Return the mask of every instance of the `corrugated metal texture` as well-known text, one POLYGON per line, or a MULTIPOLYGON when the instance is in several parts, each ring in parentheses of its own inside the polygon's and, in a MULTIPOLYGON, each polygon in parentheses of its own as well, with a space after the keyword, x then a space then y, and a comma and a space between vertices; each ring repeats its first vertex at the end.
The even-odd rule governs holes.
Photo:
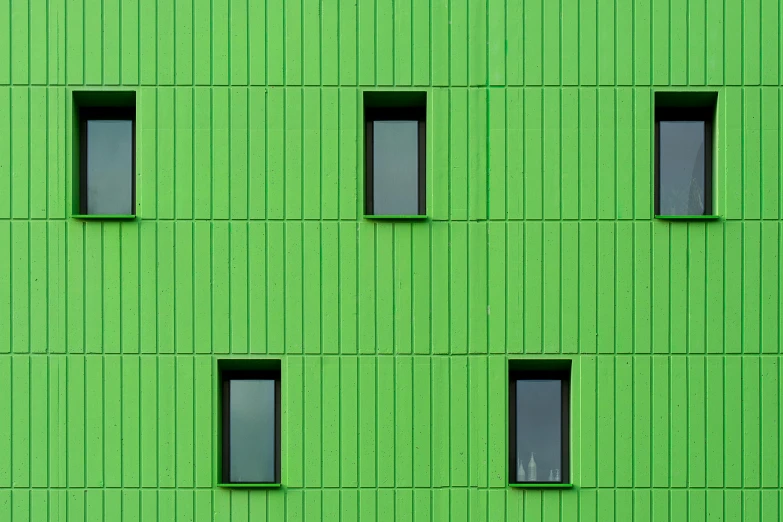
POLYGON ((781 85, 780 38, 781 12, 779 0, 600 0, 596 2, 529 0, 441 0, 432 2, 377 0, 321 2, 317 0, 194 0, 15 0, 0 10, 0 29, 6 49, 0 52, 0 84, 31 85, 425 85, 448 86, 489 85, 781 85))
POLYGON ((781 354, 781 223, 776 221, 693 223, 586 221, 554 221, 386 224, 346 221, 144 220, 128 223, 86 223, 57 220, 0 220, 0 278, 0 352, 13 353, 418 354, 551 353, 555 354, 672 353, 781 354))
MULTIPOLYGON (((428 88, 429 192, 428 211, 434 221, 647 220, 652 219, 653 87, 513 87, 509 88, 428 88)), ((142 87, 137 90, 138 215, 145 220, 353 220, 361 215, 362 131, 362 90, 357 88, 318 87, 142 87)), ((73 156, 71 87, 16 87, 0 87, 0 152, 4 176, 0 181, 0 218, 65 219, 70 209, 73 156)), ((783 93, 779 87, 720 87, 717 116, 716 167, 717 212, 727 220, 779 220, 783 216, 781 171, 783 93)))
POLYGON ((0 8, 0 521, 390 521, 775 521, 783 517, 782 201, 781 1, 777 0, 421 1, 209 0, 15 0, 0 8), (215 358, 251 354, 283 359, 283 490, 232 491, 215 488, 215 358), (572 491, 512 490, 506 487, 507 358, 550 354, 574 358, 572 491), (362 219, 362 88, 413 87, 428 91, 428 223, 375 223, 362 219), (72 91, 131 87, 137 91, 138 219, 133 222, 83 222, 70 219, 72 184, 72 91), (652 219, 652 144, 653 92, 705 86, 718 92, 716 178, 718 222, 663 222, 652 219))
POLYGON ((0 358, 0 405, 8 418, 0 426, 0 520, 78 520, 214 520, 299 520, 599 520, 705 520, 778 520, 782 478, 780 428, 783 411, 783 366, 778 356, 660 355, 583 356, 575 364, 573 474, 577 489, 565 491, 514 491, 506 488, 505 429, 506 357, 370 356, 291 356, 284 358, 283 491, 230 491, 213 489, 215 367, 210 356, 83 355, 16 355, 0 358))

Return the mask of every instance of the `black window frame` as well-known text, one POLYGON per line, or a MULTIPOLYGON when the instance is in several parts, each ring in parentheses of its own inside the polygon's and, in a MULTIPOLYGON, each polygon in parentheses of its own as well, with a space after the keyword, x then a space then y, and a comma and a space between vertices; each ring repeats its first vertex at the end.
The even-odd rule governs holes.
POLYGON ((88 213, 88 169, 87 163, 89 143, 88 137, 87 122, 91 120, 130 120, 132 125, 131 186, 131 205, 132 215, 136 216, 136 151, 137 147, 136 138, 136 113, 135 106, 118 106, 102 107, 90 106, 88 107, 80 107, 78 111, 79 125, 79 214, 84 215, 98 215, 88 213))
POLYGON ((509 484, 517 484, 517 420, 516 403, 517 389, 516 384, 517 380, 559 380, 561 385, 561 481, 537 480, 533 482, 527 482, 523 484, 534 486, 538 484, 570 484, 570 461, 570 415, 571 411, 570 404, 570 394, 571 386, 569 369, 555 369, 541 370, 525 369, 523 370, 510 370, 509 375, 509 433, 508 462, 509 466, 508 477, 509 484))
MULTIPOLYGON (((365 199, 364 211, 366 216, 383 216, 387 214, 374 214, 374 175, 373 162, 374 158, 373 151, 374 140, 373 125, 374 121, 418 121, 418 215, 423 217, 427 214, 426 207, 426 106, 409 106, 407 107, 365 107, 364 113, 365 121, 365 189, 364 193, 365 199)), ((399 214, 388 214, 390 217, 399 214)))
POLYGON ((224 370, 220 372, 221 406, 220 423, 221 443, 220 454, 221 458, 220 475, 220 483, 228 485, 245 484, 280 484, 281 478, 281 375, 279 370, 259 369, 248 369, 246 370, 224 370), (274 455, 275 461, 274 482, 237 482, 231 481, 230 472, 230 384, 232 380, 274 380, 275 430, 275 442, 274 455))
POLYGON ((654 150, 654 215, 661 215, 661 186, 660 165, 661 161, 660 154, 660 121, 704 121, 704 138, 705 142, 704 153, 704 182, 705 202, 703 214, 682 214, 682 216, 709 216, 713 214, 713 184, 714 180, 713 161, 715 106, 676 107, 670 106, 655 107, 654 150))

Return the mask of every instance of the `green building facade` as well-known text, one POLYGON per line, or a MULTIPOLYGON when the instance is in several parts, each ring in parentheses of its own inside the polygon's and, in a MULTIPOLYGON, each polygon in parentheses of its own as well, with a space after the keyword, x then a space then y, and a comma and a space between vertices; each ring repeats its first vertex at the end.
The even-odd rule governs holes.
POLYGON ((497 521, 777 521, 783 518, 783 273, 783 90, 783 6, 779 0, 32 0, 6 0, 0 7, 0 522, 497 521), (426 92, 426 219, 378 220, 364 216, 364 98, 367 91, 426 92), (237 365, 279 360, 281 389, 281 486, 274 488, 219 487, 219 365, 230 358, 237 365), (532 362, 570 364, 570 488, 509 486, 509 370, 532 362), (715 94, 712 219, 657 220, 654 211, 654 121, 657 95, 670 92, 715 94), (135 219, 78 219, 77 101, 134 94, 136 121, 135 219))

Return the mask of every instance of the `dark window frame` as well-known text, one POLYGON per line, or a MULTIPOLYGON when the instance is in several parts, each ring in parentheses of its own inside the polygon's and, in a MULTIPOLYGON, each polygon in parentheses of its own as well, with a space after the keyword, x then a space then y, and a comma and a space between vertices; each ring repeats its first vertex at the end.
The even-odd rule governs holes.
POLYGON ((684 214, 684 216, 691 215, 713 215, 713 162, 714 132, 713 134, 715 108, 711 106, 689 107, 664 107, 655 108, 654 149, 654 209, 655 215, 661 215, 660 152, 660 121, 704 121, 704 138, 705 142, 704 153, 704 185, 705 199, 704 212, 700 214, 684 214))
POLYGON ((525 482, 525 484, 568 484, 570 480, 570 376, 569 369, 535 370, 510 370, 509 375, 509 436, 508 459, 509 468, 508 479, 510 484, 517 484, 517 429, 516 398, 517 393, 516 380, 559 380, 561 384, 561 480, 557 482, 545 480, 538 480, 534 482, 525 482))
POLYGON ((90 107, 80 107, 78 113, 79 123, 79 214, 88 215, 88 172, 87 163, 89 142, 87 128, 87 121, 92 120, 131 120, 132 129, 131 182, 131 203, 132 215, 136 216, 136 114, 135 107, 90 107))
POLYGON ((281 375, 279 370, 225 370, 220 372, 221 400, 221 413, 220 418, 222 438, 220 452, 221 458, 220 483, 227 484, 279 484, 281 480, 281 375), (232 380, 274 380, 275 430, 275 446, 274 450, 275 470, 274 482, 237 482, 231 481, 230 474, 230 384, 232 380))
POLYGON ((374 158, 373 151, 373 122, 378 121, 418 121, 418 216, 426 215, 426 106, 417 106, 415 107, 365 107, 365 189, 364 193, 365 199, 365 215, 374 216, 374 175, 373 162, 374 158))

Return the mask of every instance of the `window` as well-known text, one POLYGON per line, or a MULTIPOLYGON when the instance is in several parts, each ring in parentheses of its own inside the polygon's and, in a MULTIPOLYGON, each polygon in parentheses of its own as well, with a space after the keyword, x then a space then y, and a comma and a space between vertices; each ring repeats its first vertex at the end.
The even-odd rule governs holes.
POLYGON ((222 398, 221 403, 221 433, 222 437, 220 483, 225 485, 250 484, 276 484, 280 482, 280 372, 272 370, 225 370, 220 372, 222 398))
POLYGON ((78 214, 86 216, 135 216, 135 109, 131 107, 84 107, 79 109, 79 173, 78 214))
MULTIPOLYGON (((385 100, 381 97, 365 96, 365 173, 365 214, 369 216, 426 216, 426 192, 425 175, 426 153, 426 95, 422 93, 406 93, 413 96, 385 100)), ((377 95, 382 93, 365 93, 377 95)))
POLYGON ((707 216, 712 214, 712 159, 714 106, 694 107, 656 107, 655 122, 655 173, 656 191, 655 214, 665 216, 707 216))
POLYGON ((569 483, 569 370, 520 370, 510 372, 509 462, 510 466, 509 483, 514 484, 538 483, 563 484, 569 483))

